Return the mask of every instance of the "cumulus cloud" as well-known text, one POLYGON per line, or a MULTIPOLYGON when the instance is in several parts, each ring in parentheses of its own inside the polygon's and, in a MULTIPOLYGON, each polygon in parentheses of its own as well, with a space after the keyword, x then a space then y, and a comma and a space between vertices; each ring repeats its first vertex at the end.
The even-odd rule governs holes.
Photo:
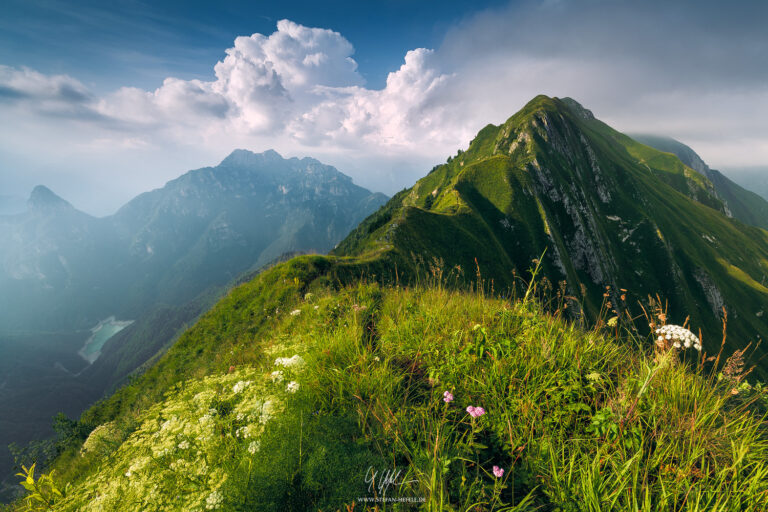
POLYGON ((723 12, 716 2, 677 3, 592 0, 542 2, 525 0, 500 8, 481 12, 450 29, 438 48, 407 51, 401 66, 390 72, 382 89, 369 88, 356 68, 353 45, 340 33, 281 20, 273 33, 238 37, 215 67, 212 81, 168 78, 154 91, 126 87, 99 97, 74 78, 0 66, 0 110, 10 110, 18 122, 13 130, 0 128, 0 149, 39 137, 41 117, 49 138, 70 152, 140 154, 143 167, 155 170, 164 181, 185 168, 160 169, 173 154, 211 164, 237 146, 258 150, 273 147, 286 154, 313 155, 339 167, 365 186, 390 192, 409 185, 432 165, 463 147, 484 124, 502 122, 537 94, 574 97, 610 124, 628 132, 653 132, 673 136, 692 146, 714 167, 757 165, 768 161, 768 128, 758 114, 768 108, 768 41, 763 26, 768 3, 738 3, 723 12), (79 121, 79 130, 63 129, 68 120, 79 121))
POLYGON ((321 89, 328 97, 292 121, 288 127, 289 134, 307 145, 317 145, 330 141, 347 146, 358 146, 361 142, 368 146, 395 147, 408 147, 419 141, 440 142, 447 138, 455 144, 455 133, 445 129, 450 112, 442 103, 433 101, 449 88, 452 75, 440 73, 433 64, 434 51, 425 49, 416 49, 408 52, 400 69, 388 75, 385 88, 381 90, 370 90, 360 87, 341 88, 337 89, 327 88, 321 89))
MULTIPOLYGON (((226 57, 214 66, 215 80, 209 82, 168 78, 154 92, 126 87, 90 103, 91 108, 108 119, 134 125, 136 129, 160 131, 184 140, 221 134, 240 136, 281 136, 310 147, 331 143, 343 148, 413 146, 416 141, 448 142, 455 144, 455 138, 445 122, 451 113, 436 99, 449 85, 451 75, 440 72, 434 62, 434 50, 418 49, 407 52, 401 68, 389 74, 385 89, 379 90, 367 89, 352 56, 354 48, 341 34, 327 29, 309 28, 283 19, 277 25, 277 31, 268 36, 260 34, 236 38, 233 47, 226 50, 226 57)), ((93 100, 79 83, 83 101, 93 100)), ((66 77, 51 77, 59 81, 66 77)))

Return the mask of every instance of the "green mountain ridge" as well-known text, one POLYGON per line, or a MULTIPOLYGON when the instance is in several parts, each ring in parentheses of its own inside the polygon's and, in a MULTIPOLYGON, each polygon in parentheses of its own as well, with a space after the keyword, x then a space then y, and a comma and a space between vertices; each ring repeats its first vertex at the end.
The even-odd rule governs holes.
POLYGON ((334 254, 377 261, 379 265, 404 276, 414 265, 414 257, 439 258, 447 269, 460 267, 464 275, 475 276, 477 265, 481 274, 499 291, 514 286, 516 276, 525 276, 532 260, 544 255, 544 273, 556 287, 562 280, 592 318, 606 298, 619 313, 640 314, 639 301, 648 309, 648 295, 668 301, 672 320, 682 324, 687 318, 706 333, 704 345, 710 354, 719 350, 722 308, 726 308, 730 320, 727 347, 729 352, 768 336, 768 325, 763 315, 768 305, 768 289, 764 285, 768 268, 768 236, 765 231, 727 217, 727 209, 711 181, 673 155, 650 148, 610 128, 574 101, 538 96, 501 126, 489 125, 482 130, 466 149, 434 169, 411 188, 396 195, 384 208, 367 219, 334 250, 334 254))

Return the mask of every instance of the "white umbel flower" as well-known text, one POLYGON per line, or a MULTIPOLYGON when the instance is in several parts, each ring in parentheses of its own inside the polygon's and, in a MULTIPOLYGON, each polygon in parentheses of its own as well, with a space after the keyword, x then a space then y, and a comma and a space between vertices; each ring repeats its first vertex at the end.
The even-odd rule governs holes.
POLYGON ((251 384, 251 381, 238 381, 233 387, 233 393, 237 394, 244 390, 245 388, 251 384))
POLYGON ((206 498, 206 510, 215 510, 220 508, 222 504, 223 500, 222 494, 218 491, 214 491, 206 498))
POLYGON ((294 393, 298 391, 299 387, 299 383, 295 381, 292 381, 288 383, 286 387, 286 391, 290 393, 294 393))
POLYGON ((687 349, 693 347, 696 351, 701 351, 701 346, 700 341, 694 333, 684 327, 676 325, 665 325, 656 329, 655 334, 657 334, 659 342, 669 341, 672 342, 674 348, 678 349, 683 348, 687 349))
POLYGON ((300 367, 304 365, 304 361, 302 357, 297 354, 289 358, 285 358, 281 357, 276 359, 274 363, 275 366, 282 366, 288 368, 300 367))

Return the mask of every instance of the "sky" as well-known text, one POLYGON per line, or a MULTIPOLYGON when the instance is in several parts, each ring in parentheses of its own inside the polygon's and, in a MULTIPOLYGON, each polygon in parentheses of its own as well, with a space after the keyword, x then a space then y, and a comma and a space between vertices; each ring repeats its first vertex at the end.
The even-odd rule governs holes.
POLYGON ((218 163, 236 147, 260 152, 272 148, 287 156, 312 156, 341 170, 363 186, 390 194, 411 185, 433 166, 465 147, 482 126, 503 122, 537 94, 574 98, 617 129, 631 133, 654 133, 673 137, 691 146, 710 166, 724 171, 768 166, 768 30, 768 3, 761 0, 723 3, 707 0, 670 2, 614 0, 418 1, 185 1, 173 2, 113 1, 5 0, 0 28, 0 196, 27 196, 34 185, 45 184, 80 209, 95 215, 109 215, 136 194, 158 187, 188 170, 218 163))

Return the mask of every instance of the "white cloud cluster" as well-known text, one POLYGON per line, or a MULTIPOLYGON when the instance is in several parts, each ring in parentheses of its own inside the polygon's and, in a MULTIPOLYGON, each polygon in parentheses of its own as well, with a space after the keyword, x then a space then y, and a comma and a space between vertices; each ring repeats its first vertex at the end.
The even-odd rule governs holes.
POLYGON ((425 49, 416 49, 408 52, 400 69, 388 75, 385 88, 381 90, 371 90, 359 87, 316 89, 328 97, 297 117, 288 125, 288 133, 306 145, 317 145, 331 141, 344 146, 357 146, 362 142, 371 147, 409 146, 415 143, 436 142, 448 139, 455 144, 455 134, 442 123, 449 115, 444 105, 434 100, 444 92, 452 76, 440 72, 433 64, 434 51, 425 49))
MULTIPOLYGON (((343 149, 365 148, 374 151, 395 146, 401 149, 438 142, 454 145, 459 143, 445 123, 451 112, 435 99, 443 92, 451 78, 450 74, 440 72, 434 62, 434 51, 425 49, 409 50, 401 68, 389 74, 385 88, 377 91, 366 88, 352 56, 354 48, 341 34, 327 29, 309 28, 284 19, 277 23, 277 31, 268 36, 260 34, 236 38, 233 47, 226 50, 226 57, 214 66, 215 81, 167 79, 154 92, 126 87, 91 103, 88 108, 124 129, 144 130, 147 140, 154 140, 158 131, 178 141, 218 141, 222 139, 257 140, 271 139, 311 147, 331 144, 343 149)), ((137 135, 132 134, 125 139, 135 140, 137 135)))
POLYGON ((0 98, 6 99, 20 99, 59 103, 83 102, 91 96, 88 90, 78 81, 65 75, 45 75, 27 68, 17 69, 6 66, 0 65, 0 98))

